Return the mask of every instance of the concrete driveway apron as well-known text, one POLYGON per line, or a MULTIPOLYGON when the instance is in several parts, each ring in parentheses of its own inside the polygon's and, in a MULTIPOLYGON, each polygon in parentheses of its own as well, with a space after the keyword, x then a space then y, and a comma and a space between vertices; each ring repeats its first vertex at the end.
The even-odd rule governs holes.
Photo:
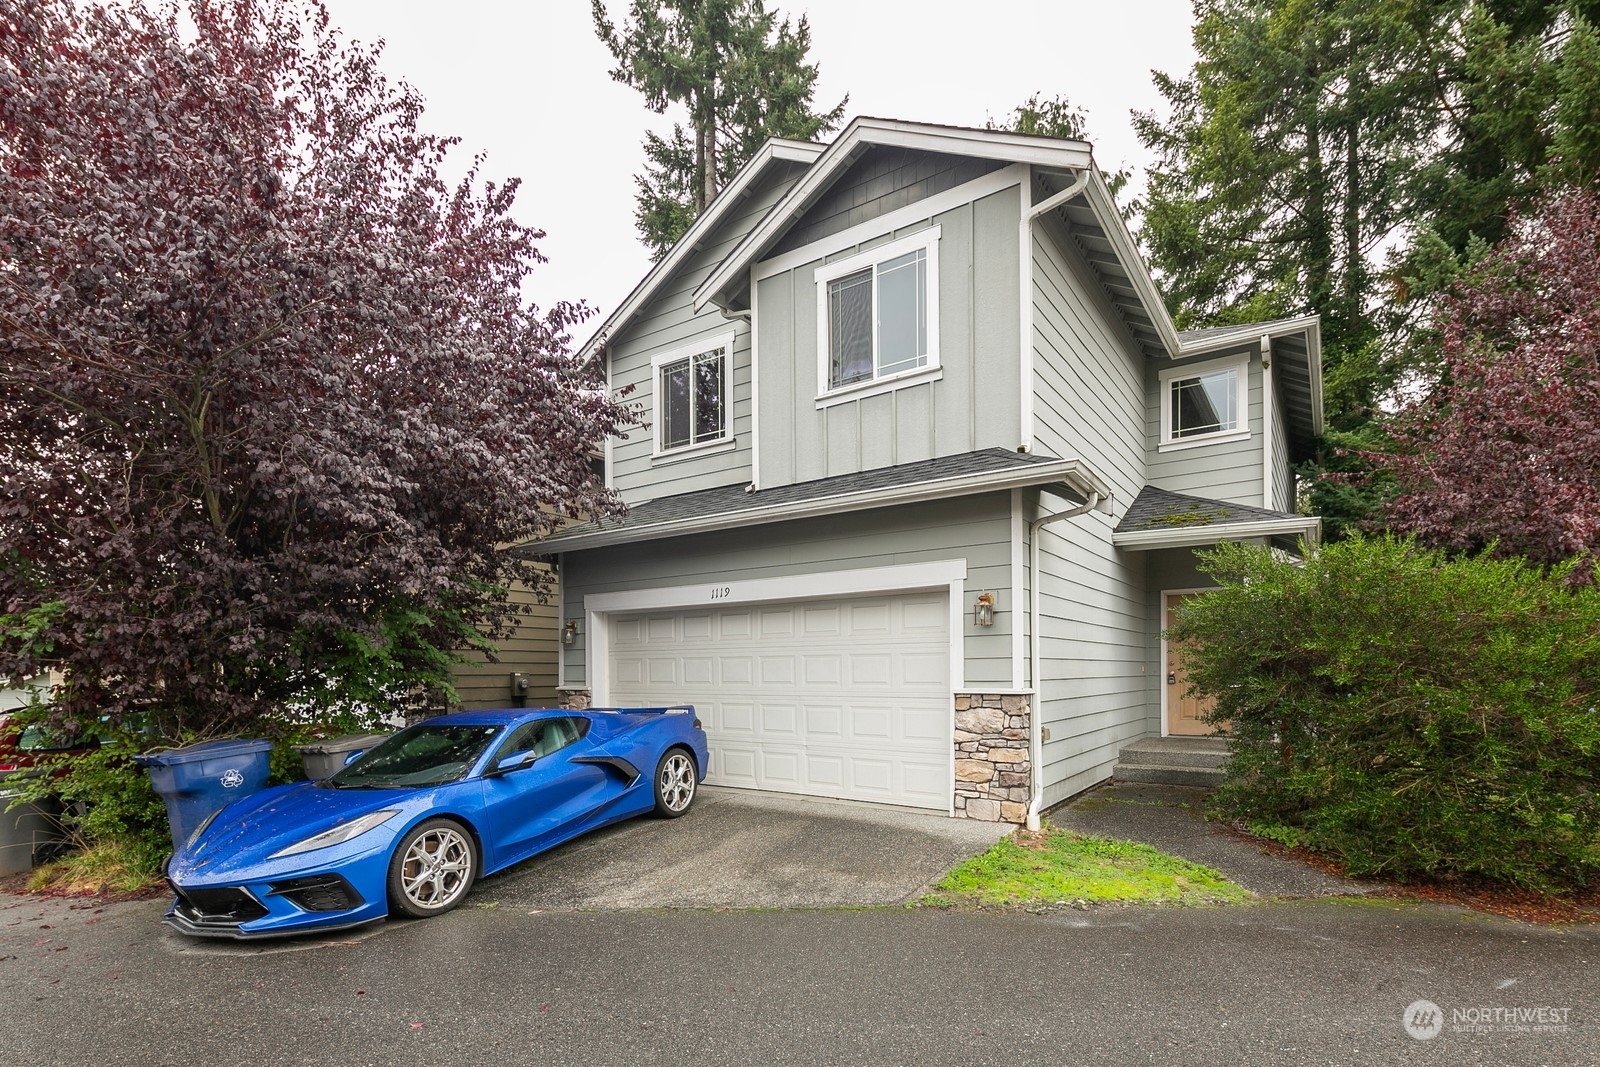
POLYGON ((1013 829, 1009 825, 958 819, 911 809, 703 786, 691 812, 678 820, 638 819, 586 836, 482 883, 467 902, 534 909, 740 908, 825 907, 896 904, 915 898, 952 866, 983 851, 1013 829))

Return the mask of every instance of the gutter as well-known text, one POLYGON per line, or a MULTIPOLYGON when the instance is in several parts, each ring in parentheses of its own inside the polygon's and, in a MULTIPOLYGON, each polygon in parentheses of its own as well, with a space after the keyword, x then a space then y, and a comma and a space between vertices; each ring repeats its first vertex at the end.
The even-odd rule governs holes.
POLYGON ((1040 543, 1039 533, 1044 526, 1082 515, 1096 508, 1102 499, 1099 492, 1091 491, 1083 504, 1033 520, 1029 523, 1030 581, 1030 679, 1034 694, 1034 705, 1029 724, 1030 766, 1030 801, 1026 815, 1026 829, 1036 832, 1040 827, 1039 811, 1043 798, 1042 747, 1042 699, 1040 614, 1042 601, 1041 584, 1039 579, 1040 543))
POLYGON ((1023 465, 999 471, 985 471, 902 486, 864 490, 761 507, 751 507, 699 517, 671 520, 643 526, 621 526, 611 529, 552 538, 513 549, 513 554, 549 555, 556 551, 565 552, 750 526, 799 518, 814 517, 1057 482, 1064 482, 1076 492, 1090 495, 1097 501, 1110 498, 1110 490, 1084 463, 1076 459, 1023 465))

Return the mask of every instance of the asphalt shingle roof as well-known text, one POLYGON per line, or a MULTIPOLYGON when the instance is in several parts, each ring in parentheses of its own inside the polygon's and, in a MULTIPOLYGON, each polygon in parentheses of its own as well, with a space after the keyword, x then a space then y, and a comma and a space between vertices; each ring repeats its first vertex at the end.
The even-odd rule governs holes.
POLYGON ((542 541, 519 547, 517 553, 543 554, 566 540, 603 531, 611 531, 731 515, 742 511, 759 512, 768 508, 878 490, 897 489, 964 476, 1013 472, 1033 466, 1061 463, 1057 458, 996 448, 752 491, 741 483, 659 498, 632 506, 624 517, 573 525, 542 541))
POLYGON ((1115 528, 1116 533, 1154 530, 1162 530, 1302 518, 1296 514, 1172 492, 1148 485, 1143 487, 1115 528))

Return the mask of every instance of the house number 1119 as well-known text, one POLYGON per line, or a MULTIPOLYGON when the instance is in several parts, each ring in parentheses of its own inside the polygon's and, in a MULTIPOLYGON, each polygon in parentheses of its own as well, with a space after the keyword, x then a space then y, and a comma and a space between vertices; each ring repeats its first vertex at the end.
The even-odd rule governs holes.
POLYGON ((711 600, 725 599, 731 597, 731 587, 727 586, 712 587, 710 595, 711 600))

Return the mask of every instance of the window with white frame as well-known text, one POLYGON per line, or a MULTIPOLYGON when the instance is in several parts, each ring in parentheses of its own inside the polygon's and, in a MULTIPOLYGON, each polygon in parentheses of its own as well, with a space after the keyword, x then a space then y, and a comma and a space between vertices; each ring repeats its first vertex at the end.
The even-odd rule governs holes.
POLYGON ((659 454, 719 443, 729 439, 731 395, 730 357, 733 345, 732 334, 713 341, 663 354, 653 359, 654 389, 655 452, 659 454))
POLYGON ((820 392, 829 393, 938 366, 937 309, 937 246, 939 227, 932 228, 817 269, 820 392))
POLYGON ((1244 357, 1164 370, 1160 376, 1162 387, 1162 445, 1198 444, 1217 439, 1248 436, 1247 410, 1248 362, 1244 357))

